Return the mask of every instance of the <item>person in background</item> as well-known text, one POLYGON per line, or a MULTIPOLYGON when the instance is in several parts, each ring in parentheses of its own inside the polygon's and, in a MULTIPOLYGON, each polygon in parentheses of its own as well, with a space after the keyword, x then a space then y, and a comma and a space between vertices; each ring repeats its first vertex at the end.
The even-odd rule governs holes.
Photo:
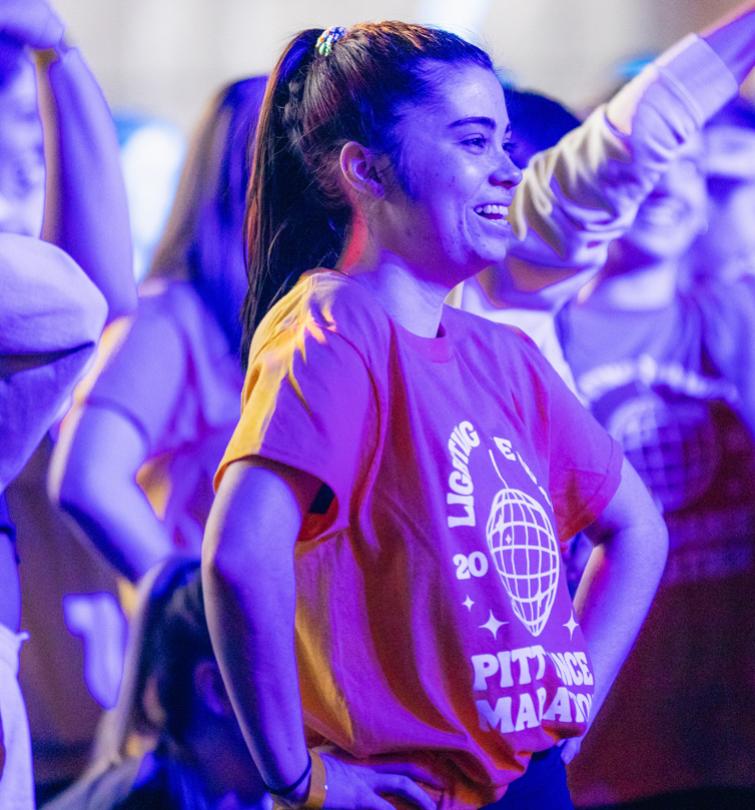
POLYGON ((744 274, 755 274, 755 155, 755 105, 740 95, 709 122, 704 131, 705 155, 704 165, 707 181, 708 195, 707 226, 698 238, 691 256, 693 280, 711 277, 720 280, 735 280, 744 274))
POLYGON ((42 0, 0 2, 0 114, 3 136, 0 142, 0 273, 4 298, 0 307, 0 496, 3 500, 0 539, 0 613, 1 662, 0 713, 2 748, 0 783, 0 806, 26 809, 34 805, 28 727, 16 677, 18 666, 20 607, 16 552, 8 541, 15 531, 4 501, 5 492, 62 408, 73 386, 90 361, 106 318, 128 311, 134 300, 125 198, 119 174, 114 132, 102 125, 101 94, 77 51, 64 46, 62 22, 42 0), (36 50, 45 126, 39 130, 33 66, 26 56, 28 50, 36 50), (78 184, 96 177, 98 181, 86 195, 78 184), (108 216, 108 234, 102 235, 101 216, 108 216), (95 99, 93 115, 80 103, 95 99))
POLYGON ((205 519, 212 499, 211 477, 236 420, 241 379, 238 349, 240 338, 240 310, 246 285, 242 235, 244 202, 249 173, 249 152, 265 82, 264 78, 249 78, 227 85, 213 99, 193 139, 168 224, 154 255, 151 273, 142 287, 138 313, 105 336, 108 345, 75 407, 62 426, 51 484, 62 507, 73 517, 115 569, 133 581, 159 560, 176 550, 198 557, 205 519))
POLYGON ((583 748, 583 754, 570 767, 570 786, 579 806, 638 808, 731 808, 751 806, 755 800, 752 754, 755 749, 755 614, 743 607, 755 584, 755 509, 750 482, 755 479, 755 411, 751 394, 755 367, 755 278, 718 279, 709 265, 706 278, 682 292, 678 284, 685 260, 706 220, 707 199, 701 138, 689 143, 643 204, 628 234, 611 246, 608 261, 588 293, 561 310, 558 325, 564 351, 581 395, 597 418, 617 440, 656 500, 669 530, 669 559, 656 598, 635 646, 583 748), (627 731, 642 728, 641 738, 627 731))
MULTIPOLYGON (((488 268, 454 290, 449 298, 449 303, 492 320, 520 327, 533 339, 567 384, 576 391, 571 371, 564 358, 555 324, 556 315, 605 264, 609 244, 631 225, 632 217, 622 217, 612 231, 595 233, 587 246, 576 255, 571 277, 561 281, 547 264, 553 260, 543 252, 541 244, 532 239, 513 244, 501 266, 488 268), (555 282, 543 287, 541 280, 547 271, 553 274, 555 282)), ((579 125, 579 120, 554 100, 536 94, 507 89, 516 139, 513 157, 523 167, 540 151, 553 145, 579 125)), ((654 62, 639 59, 631 74, 642 71, 637 79, 592 113, 590 119, 603 115, 612 120, 631 116, 633 108, 650 110, 662 120, 674 114, 674 104, 665 108, 653 101, 653 92, 641 91, 663 67, 664 56, 654 62)), ((590 168, 604 178, 600 194, 617 200, 633 192, 634 178, 610 171, 615 156, 595 149, 590 168)), ((703 88, 704 76, 693 61, 679 58, 674 61, 673 76, 678 85, 693 96, 726 99, 727 89, 703 88)), ((696 115, 694 128, 697 133, 719 106, 704 100, 696 115)), ((714 116, 709 131, 716 132, 715 120, 728 120, 725 110, 714 116)), ((658 126, 646 111, 649 120, 643 126, 650 129, 658 126)), ((574 224, 589 228, 589 223, 577 220, 574 224)), ((747 160, 740 160, 741 172, 747 164, 747 160)), ((732 165, 730 156, 724 163, 732 165)), ((740 110, 740 101, 734 104, 740 110)))
POLYGON ((24 646, 18 678, 27 703, 34 765, 35 791, 39 804, 74 780, 85 768, 90 758, 92 741, 103 709, 111 708, 117 697, 126 639, 126 619, 120 603, 119 583, 111 567, 50 500, 44 487, 54 442, 54 428, 45 435, 31 458, 7 490, 7 503, 16 526, 23 611, 22 625, 34 642, 24 646))
POLYGON ((198 562, 172 556, 151 569, 139 584, 137 608, 131 620, 131 632, 122 692, 114 714, 122 716, 116 724, 121 732, 108 752, 104 748, 90 770, 81 780, 44 807, 48 810, 251 810, 272 810, 272 805, 246 747, 215 661, 205 618, 198 562), (126 751, 129 733, 138 729, 142 737, 152 741, 144 755, 130 757, 126 751))

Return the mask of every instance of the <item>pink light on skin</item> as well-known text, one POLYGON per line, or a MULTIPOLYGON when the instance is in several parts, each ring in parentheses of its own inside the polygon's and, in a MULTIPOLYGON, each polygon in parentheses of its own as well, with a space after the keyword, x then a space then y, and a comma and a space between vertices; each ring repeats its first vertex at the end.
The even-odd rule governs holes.
POLYGON ((360 278, 395 320, 412 333, 431 337, 437 334, 442 302, 454 286, 505 256, 513 234, 506 215, 522 175, 509 155, 510 127, 502 88, 493 72, 475 65, 458 66, 452 71, 443 66, 429 65, 436 86, 430 98, 402 117, 395 129, 400 148, 398 166, 392 169, 358 144, 345 144, 341 156, 341 167, 356 199, 354 222, 342 269, 360 278))
POLYGON ((507 150, 511 136, 509 119, 501 86, 492 71, 471 65, 453 71, 439 70, 436 93, 422 106, 422 113, 404 117, 398 125, 398 134, 402 144, 402 163, 406 168, 409 193, 393 200, 394 217, 404 225, 397 229, 405 255, 417 256, 417 262, 436 267, 442 278, 442 267, 452 266, 459 276, 466 277, 505 256, 511 239, 511 230, 506 217, 516 187, 521 180, 521 172, 514 164, 507 150))

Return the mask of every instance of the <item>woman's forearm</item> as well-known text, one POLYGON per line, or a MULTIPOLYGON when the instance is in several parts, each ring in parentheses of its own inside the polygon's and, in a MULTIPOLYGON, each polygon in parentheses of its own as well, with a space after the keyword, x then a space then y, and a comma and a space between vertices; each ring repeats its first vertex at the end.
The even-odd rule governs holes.
POLYGON ((118 572, 132 582, 136 582, 154 565, 177 551, 163 525, 154 512, 147 498, 135 482, 125 481, 120 486, 106 483, 107 492, 89 497, 91 489, 71 494, 69 488, 63 491, 60 498, 60 505, 78 524, 97 549, 118 572))
POLYGON ((595 691, 591 716, 591 723, 597 714, 634 642, 651 604, 664 568, 667 550, 667 531, 661 518, 651 515, 646 519, 612 532, 597 543, 590 556, 574 600, 576 612, 590 651, 595 677, 595 691))
POLYGON ((40 108, 44 134, 46 181, 43 238, 62 248, 80 265, 108 302, 108 322, 135 309, 137 300, 133 271, 132 248, 127 198, 122 175, 118 142, 110 110, 99 86, 78 50, 74 48, 56 53, 49 51, 40 54, 37 60, 40 108))
POLYGON ((49 474, 50 493, 74 519, 97 548, 118 571, 132 581, 138 580, 150 567, 175 551, 173 543, 142 489, 136 483, 135 477, 147 454, 143 437, 132 423, 117 411, 101 406, 85 405, 77 419, 70 417, 64 425, 54 452, 49 474))
POLYGON ((203 576, 208 623, 223 676, 247 743, 265 783, 273 788, 291 785, 300 777, 308 763, 294 644, 295 586, 293 548, 302 518, 294 495, 275 474, 266 469, 243 467, 236 463, 227 472, 209 519, 203 547, 203 576))

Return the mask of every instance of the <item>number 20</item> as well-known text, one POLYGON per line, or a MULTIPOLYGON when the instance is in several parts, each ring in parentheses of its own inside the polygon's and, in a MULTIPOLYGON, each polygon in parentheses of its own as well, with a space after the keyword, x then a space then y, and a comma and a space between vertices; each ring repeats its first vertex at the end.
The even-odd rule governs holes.
POLYGON ((459 554, 454 555, 452 562, 456 567, 456 578, 463 581, 472 577, 483 577, 487 572, 489 566, 487 556, 481 552, 475 551, 469 555, 459 554))

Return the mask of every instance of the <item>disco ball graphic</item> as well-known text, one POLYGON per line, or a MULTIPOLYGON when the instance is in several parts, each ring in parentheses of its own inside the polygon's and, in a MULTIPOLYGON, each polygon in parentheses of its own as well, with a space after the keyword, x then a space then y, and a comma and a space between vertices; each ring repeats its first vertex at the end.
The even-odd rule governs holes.
POLYGON ((509 597, 515 614, 533 636, 538 637, 545 627, 555 600, 560 564, 560 555, 552 525, 542 506, 527 493, 505 487, 496 494, 492 504, 486 527, 487 542, 505 590, 509 597))
POLYGON ((665 511, 673 511, 691 504, 707 491, 713 482, 720 459, 720 450, 708 407, 704 402, 689 400, 667 402, 657 395, 650 393, 622 404, 612 416, 606 428, 623 446, 626 456, 665 511))

